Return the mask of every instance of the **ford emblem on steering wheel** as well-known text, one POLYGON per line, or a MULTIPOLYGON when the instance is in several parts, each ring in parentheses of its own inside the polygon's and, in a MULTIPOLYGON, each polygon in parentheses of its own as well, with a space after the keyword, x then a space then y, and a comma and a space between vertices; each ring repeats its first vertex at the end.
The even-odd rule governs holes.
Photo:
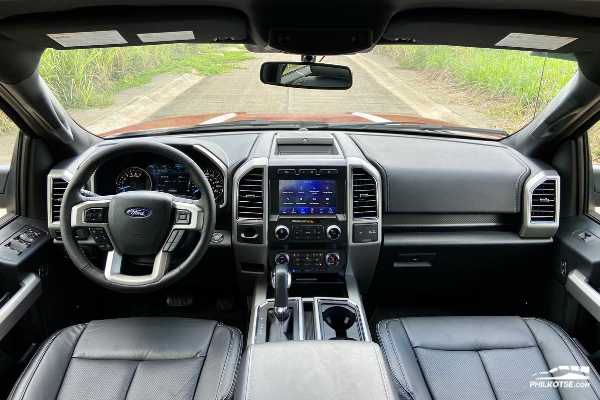
POLYGON ((145 208, 136 207, 134 208, 130 208, 125 211, 127 215, 133 218, 143 218, 147 217, 151 215, 151 211, 145 208))

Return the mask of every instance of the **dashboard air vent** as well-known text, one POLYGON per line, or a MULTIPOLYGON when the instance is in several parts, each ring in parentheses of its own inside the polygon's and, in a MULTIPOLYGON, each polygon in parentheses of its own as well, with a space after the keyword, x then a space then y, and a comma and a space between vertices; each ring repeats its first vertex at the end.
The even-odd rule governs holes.
POLYGON ((263 180, 264 170, 261 168, 254 168, 245 174, 239 182, 238 189, 238 209, 237 211, 239 219, 263 219, 263 203, 264 197, 263 180))
POLYGON ((367 172, 362 168, 354 168, 352 171, 352 182, 353 204, 353 218, 377 218, 377 192, 375 179, 367 172))
POLYGON ((63 197, 65 192, 68 185, 68 182, 61 178, 52 178, 51 185, 51 212, 52 214, 51 219, 53 223, 60 221, 60 209, 63 197))
POLYGON ((540 184, 532 191, 531 212, 531 223, 539 223, 554 222, 556 218, 556 194, 557 186, 556 188, 557 181, 553 179, 547 179, 540 184))

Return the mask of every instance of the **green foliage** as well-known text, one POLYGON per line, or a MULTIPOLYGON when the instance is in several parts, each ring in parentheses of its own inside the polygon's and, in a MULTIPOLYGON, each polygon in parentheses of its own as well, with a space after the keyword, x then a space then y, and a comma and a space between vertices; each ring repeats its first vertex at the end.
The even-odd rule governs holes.
POLYGON ((253 58, 247 52, 208 44, 170 44, 135 47, 126 47, 59 51, 50 49, 43 54, 40 64, 39 73, 61 102, 67 109, 80 108, 105 107, 112 103, 114 94, 131 87, 143 85, 151 81, 154 76, 164 73, 182 74, 189 73, 206 76, 224 73, 240 67, 239 62, 253 58))
POLYGON ((568 81, 573 75, 577 69, 577 63, 569 61, 547 58, 543 80, 540 88, 540 77, 544 63, 544 58, 531 56, 530 52, 493 49, 485 49, 445 46, 386 46, 385 52, 398 60, 400 68, 417 70, 442 69, 449 71, 458 81, 486 91, 490 95, 504 98, 511 97, 520 107, 528 107, 535 104, 539 87, 540 91, 540 104, 547 104, 568 81))

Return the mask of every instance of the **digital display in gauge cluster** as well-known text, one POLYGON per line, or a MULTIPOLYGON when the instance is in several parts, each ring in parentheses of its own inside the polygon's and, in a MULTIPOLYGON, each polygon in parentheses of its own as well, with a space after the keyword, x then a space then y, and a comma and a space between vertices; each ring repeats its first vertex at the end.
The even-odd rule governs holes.
MULTIPOLYGON (((129 167, 119 173, 115 182, 116 188, 116 193, 139 190, 151 190, 173 194, 174 195, 191 197, 199 199, 201 195, 200 191, 193 182, 187 170, 185 170, 181 164, 163 163, 149 163, 145 168, 137 167, 129 167)), ((215 200, 219 200, 223 196, 224 190, 224 181, 223 174, 218 170, 211 168, 201 168, 212 188, 215 200)))

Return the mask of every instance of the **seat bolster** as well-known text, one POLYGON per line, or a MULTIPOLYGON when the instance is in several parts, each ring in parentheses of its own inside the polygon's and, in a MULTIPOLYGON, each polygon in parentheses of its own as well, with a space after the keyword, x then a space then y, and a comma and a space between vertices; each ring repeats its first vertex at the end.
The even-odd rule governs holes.
POLYGON ((400 319, 394 319, 381 321, 377 326, 377 331, 378 339, 384 355, 392 373, 395 383, 398 388, 399 394, 408 400, 419 399, 427 400, 432 398, 430 394, 419 366, 412 345, 400 319))
POLYGON ((57 398, 63 379, 75 348, 81 336, 86 328, 87 324, 83 324, 69 327, 57 332, 50 337, 42 344, 21 375, 8 398, 10 400, 24 400, 33 399, 40 400, 57 398))
POLYGON ((238 329, 219 324, 216 327, 211 340, 204 365, 196 391, 195 399, 204 399, 227 400, 232 399, 238 370, 238 367, 242 352, 242 334, 238 329))
POLYGON ((558 388, 561 398, 565 400, 596 400, 600 399, 600 380, 597 372, 576 343, 557 325, 546 320, 531 318, 525 318, 524 321, 529 327, 537 342, 538 346, 548 365, 549 370, 561 366, 568 366, 589 367, 590 371, 589 376, 590 388, 568 388, 560 387, 558 388))

